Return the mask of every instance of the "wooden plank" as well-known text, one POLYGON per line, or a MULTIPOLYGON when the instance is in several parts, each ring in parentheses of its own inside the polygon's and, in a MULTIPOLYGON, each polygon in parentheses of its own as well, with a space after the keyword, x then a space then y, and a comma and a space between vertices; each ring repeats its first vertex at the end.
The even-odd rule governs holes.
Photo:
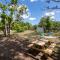
POLYGON ((45 42, 41 41, 40 41, 36 43, 37 45, 44 46, 45 44, 45 42))
POLYGON ((54 43, 53 43, 48 47, 51 49, 55 48, 56 44, 54 43))
POLYGON ((43 49, 34 48, 36 47, 31 47, 31 49, 34 49, 41 52, 42 50, 43 49))
POLYGON ((26 47, 30 48, 35 44, 30 44, 26 47))
POLYGON ((54 50, 50 49, 46 48, 48 49, 43 50, 43 52, 49 55, 51 55, 53 51, 54 50))
POLYGON ((37 40, 34 41, 30 43, 37 43, 39 41, 37 40))
POLYGON ((27 52, 23 52, 26 54, 36 60, 40 60, 31 54, 27 52))
POLYGON ((54 43, 50 45, 47 49, 43 50, 43 52, 49 55, 53 55, 52 54, 56 45, 55 43, 54 43))

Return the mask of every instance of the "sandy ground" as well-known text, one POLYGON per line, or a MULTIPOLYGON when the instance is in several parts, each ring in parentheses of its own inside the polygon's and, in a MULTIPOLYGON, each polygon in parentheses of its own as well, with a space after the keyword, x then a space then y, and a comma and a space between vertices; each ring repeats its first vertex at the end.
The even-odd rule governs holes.
MULTIPOLYGON (((16 33, 16 37, 13 37, 13 35, 10 38, 4 37, 3 36, 0 36, 0 60, 36 60, 29 56, 24 53, 24 50, 25 50, 26 46, 28 43, 26 43, 27 40, 22 38, 23 38, 29 38, 32 34, 34 31, 26 31, 21 33, 16 33), (23 37, 23 38, 20 37, 23 37), (17 37, 18 36, 18 37, 17 37), (29 37, 28 36, 29 36, 29 37), (17 38, 16 37, 17 37, 17 38)), ((54 51, 55 55, 52 57, 53 58, 53 60, 60 60, 60 39, 59 38, 51 40, 58 44, 57 45, 55 49, 56 49, 55 52, 54 51)), ((36 39, 37 37, 35 38, 36 39)), ((51 59, 48 59, 51 60, 51 59)))

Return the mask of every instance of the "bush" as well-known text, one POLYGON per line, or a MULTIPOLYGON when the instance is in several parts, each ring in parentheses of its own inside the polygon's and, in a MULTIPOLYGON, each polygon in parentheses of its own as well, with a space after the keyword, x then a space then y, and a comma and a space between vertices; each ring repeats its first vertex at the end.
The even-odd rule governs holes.
POLYGON ((28 23, 21 22, 17 22, 15 21, 12 25, 12 30, 16 30, 16 32, 22 32, 26 30, 29 30, 30 26, 29 28, 30 24, 29 26, 28 23))

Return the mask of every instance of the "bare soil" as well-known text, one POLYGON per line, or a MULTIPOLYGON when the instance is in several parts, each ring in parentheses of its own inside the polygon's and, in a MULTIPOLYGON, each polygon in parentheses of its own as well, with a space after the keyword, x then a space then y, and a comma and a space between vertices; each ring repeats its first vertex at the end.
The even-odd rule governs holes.
MULTIPOLYGON (((40 37, 31 33, 33 33, 33 31, 27 31, 23 33, 18 33, 14 34, 9 37, 2 37, 4 36, 0 35, 0 60, 36 60, 30 56, 26 54, 27 46, 29 43, 26 42, 30 41, 27 39, 31 39, 29 40, 33 39, 31 40, 40 39, 40 37)), ((55 49, 54 54, 52 57, 52 59, 50 58, 48 59, 50 60, 54 59, 52 60, 60 60, 60 38, 56 39, 53 39, 53 40, 57 45, 55 49)), ((41 60, 43 60, 42 58, 41 60)), ((44 57, 43 56, 43 58, 44 58, 44 57)))

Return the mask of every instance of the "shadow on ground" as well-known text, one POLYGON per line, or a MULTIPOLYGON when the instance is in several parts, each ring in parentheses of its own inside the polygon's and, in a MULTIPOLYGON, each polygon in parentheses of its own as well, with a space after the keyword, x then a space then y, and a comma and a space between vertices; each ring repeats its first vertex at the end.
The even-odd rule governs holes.
MULTIPOLYGON (((1 34, 0 36, 0 60, 35 60, 33 58, 25 54, 26 49, 27 51, 27 45, 30 43, 26 43, 30 40, 26 39, 16 36, 13 35, 9 37, 3 37, 1 34), (17 38, 16 39, 16 37, 17 37, 17 38)), ((59 47, 56 48, 58 48, 57 52, 55 52, 54 60, 60 60, 60 46, 59 47)), ((60 44, 60 42, 59 44, 58 42, 59 46, 60 44)))
POLYGON ((53 58, 55 59, 53 60, 60 60, 60 40, 57 44, 56 49, 57 50, 54 54, 53 58))
POLYGON ((29 40, 24 40, 20 38, 19 39, 15 38, 10 38, 12 37, 9 38, 1 36, 0 37, 0 60, 32 60, 32 58, 26 55, 25 56, 24 50, 26 49, 26 45, 28 44, 25 42, 29 40))

